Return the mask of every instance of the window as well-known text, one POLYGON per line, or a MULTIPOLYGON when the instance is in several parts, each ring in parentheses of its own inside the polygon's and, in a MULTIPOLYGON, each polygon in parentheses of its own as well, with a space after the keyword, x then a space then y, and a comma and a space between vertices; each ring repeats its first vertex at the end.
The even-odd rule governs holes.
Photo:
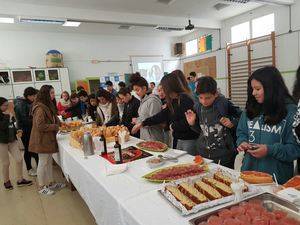
POLYGON ((270 14, 265 16, 252 20, 252 38, 254 38, 262 36, 268 35, 272 32, 274 31, 274 14, 270 14))
POLYGON ((244 22, 246 23, 239 24, 235 26, 231 27, 231 43, 235 43, 247 40, 248 39, 250 39, 250 23, 248 22, 244 22))
POLYGON ((198 53, 198 40, 196 39, 189 41, 185 43, 186 51, 186 56, 188 56, 193 55, 198 53))

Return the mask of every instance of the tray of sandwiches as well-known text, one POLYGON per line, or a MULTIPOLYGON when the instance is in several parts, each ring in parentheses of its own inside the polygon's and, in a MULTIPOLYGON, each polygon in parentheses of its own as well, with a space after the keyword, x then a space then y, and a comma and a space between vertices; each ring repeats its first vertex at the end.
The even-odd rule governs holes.
POLYGON ((100 127, 94 126, 88 127, 86 126, 82 127, 78 130, 74 131, 72 131, 69 138, 69 142, 71 146, 77 148, 81 149, 82 147, 82 139, 85 132, 90 132, 93 138, 99 137, 99 139, 102 133, 103 133, 107 143, 114 142, 115 140, 115 136, 121 133, 121 132, 125 132, 126 133, 125 138, 125 142, 129 141, 130 137, 130 134, 128 130, 125 126, 121 126, 117 125, 119 126, 108 126, 110 127, 104 126, 98 126, 100 127))
MULTIPOLYGON (((183 216, 189 215, 201 211, 220 205, 231 202, 235 200, 234 192, 231 187, 231 184, 239 180, 239 175, 234 173, 219 169, 215 169, 206 174, 200 175, 197 177, 189 178, 176 181, 167 184, 163 184, 163 187, 159 191, 170 203, 178 209, 183 216)), ((259 187, 242 182, 242 192, 241 197, 243 198, 251 196, 259 193, 262 191, 259 187)))

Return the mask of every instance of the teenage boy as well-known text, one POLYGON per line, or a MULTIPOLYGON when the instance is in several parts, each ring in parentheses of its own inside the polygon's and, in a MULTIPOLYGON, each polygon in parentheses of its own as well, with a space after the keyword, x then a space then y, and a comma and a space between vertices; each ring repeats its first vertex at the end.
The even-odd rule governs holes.
POLYGON ((118 92, 114 89, 113 84, 111 81, 107 81, 106 84, 107 91, 112 94, 112 95, 116 97, 118 94, 118 92))
POLYGON ((198 97, 198 101, 195 106, 195 113, 191 110, 186 112, 186 117, 189 124, 192 128, 200 134, 198 151, 200 155, 206 158, 212 159, 214 162, 230 168, 234 168, 234 162, 236 154, 235 138, 235 130, 238 123, 238 120, 241 114, 241 110, 233 105, 230 101, 223 96, 219 95, 217 91, 217 84, 215 80, 208 76, 198 78, 196 90, 198 97))

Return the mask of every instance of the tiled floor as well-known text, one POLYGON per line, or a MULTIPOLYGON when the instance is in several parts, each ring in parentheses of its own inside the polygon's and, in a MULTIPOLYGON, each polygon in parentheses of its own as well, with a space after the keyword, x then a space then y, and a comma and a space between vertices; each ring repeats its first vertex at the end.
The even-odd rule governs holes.
MULTIPOLYGON (((2 183, 2 177, 1 176, 0 199, 0 225, 96 225, 94 219, 85 203, 76 191, 71 192, 69 188, 64 189, 51 196, 42 196, 37 193, 37 186, 36 179, 31 179, 35 182, 32 186, 20 188, 16 187, 11 191, 4 190, 2 183)), ((63 181, 63 177, 58 166, 54 166, 54 171, 55 179, 59 181, 63 181)), ((14 171, 14 165, 12 165, 11 172, 13 179, 14 171)), ((15 183, 14 178, 11 182, 15 183)))

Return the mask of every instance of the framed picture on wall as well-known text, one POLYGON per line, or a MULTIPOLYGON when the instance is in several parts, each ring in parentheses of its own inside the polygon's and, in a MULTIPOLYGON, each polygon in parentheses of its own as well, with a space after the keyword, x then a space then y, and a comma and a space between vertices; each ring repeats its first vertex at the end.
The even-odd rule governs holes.
POLYGON ((45 70, 36 70, 34 71, 35 81, 46 81, 46 74, 45 70))
POLYGON ((13 82, 16 83, 32 82, 32 74, 31 70, 12 70, 12 72, 13 82))
POLYGON ((59 73, 58 69, 48 69, 48 74, 50 82, 51 81, 58 81, 59 79, 59 73))
POLYGON ((0 84, 6 84, 10 82, 9 73, 8 71, 0 71, 0 84))

